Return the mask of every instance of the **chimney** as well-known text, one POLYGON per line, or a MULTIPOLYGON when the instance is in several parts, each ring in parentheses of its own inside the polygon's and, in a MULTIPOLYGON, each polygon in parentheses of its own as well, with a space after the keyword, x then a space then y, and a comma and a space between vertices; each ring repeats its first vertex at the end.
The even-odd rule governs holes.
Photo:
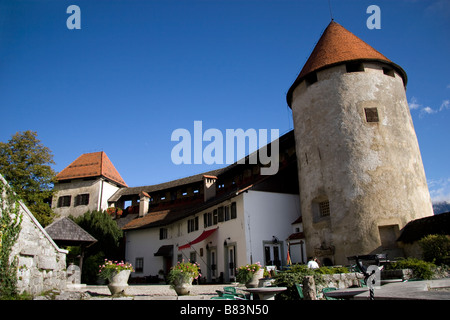
POLYGON ((149 204, 150 198, 149 194, 143 191, 139 193, 140 200, 139 205, 139 217, 143 217, 148 213, 149 209, 149 204))
POLYGON ((215 176, 203 175, 204 185, 204 200, 205 202, 215 197, 216 195, 216 185, 217 177, 215 176))

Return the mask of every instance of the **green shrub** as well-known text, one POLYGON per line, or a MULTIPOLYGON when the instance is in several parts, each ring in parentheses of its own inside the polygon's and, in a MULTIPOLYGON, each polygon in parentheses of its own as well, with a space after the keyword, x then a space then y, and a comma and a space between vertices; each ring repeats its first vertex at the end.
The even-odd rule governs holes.
POLYGON ((280 272, 275 276, 275 280, 274 285, 279 286, 287 287, 287 290, 280 293, 275 296, 277 300, 299 300, 299 295, 296 288, 295 284, 301 284, 303 281, 303 279, 306 274, 299 272, 295 272, 287 271, 285 272, 280 272))
POLYGON ((276 300, 298 300, 299 296, 295 284, 302 284, 305 276, 314 276, 314 278, 316 285, 325 283, 322 277, 323 274, 348 273, 349 272, 348 268, 344 267, 322 267, 318 269, 311 269, 306 266, 308 265, 293 265, 289 270, 282 272, 278 272, 275 277, 275 281, 274 285, 287 287, 286 291, 282 292, 276 296, 276 300))
POLYGON ((438 265, 446 264, 450 264, 450 238, 445 235, 428 235, 420 240, 419 243, 423 251, 423 259, 426 261, 431 262, 438 265))
POLYGON ((427 280, 432 279, 433 274, 433 270, 436 266, 432 263, 421 260, 414 258, 409 258, 407 259, 403 259, 396 262, 392 262, 387 266, 387 270, 402 269, 412 269, 414 278, 424 279, 427 280))
POLYGON ((320 267, 319 269, 315 269, 315 272, 321 274, 330 274, 345 273, 349 273, 349 269, 346 267, 320 267))

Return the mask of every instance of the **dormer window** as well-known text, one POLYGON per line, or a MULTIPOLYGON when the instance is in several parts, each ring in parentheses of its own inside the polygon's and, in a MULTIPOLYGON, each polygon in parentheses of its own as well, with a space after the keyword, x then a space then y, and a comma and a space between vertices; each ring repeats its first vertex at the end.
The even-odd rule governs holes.
POLYGON ((346 71, 347 73, 360 72, 364 72, 364 65, 362 63, 358 62, 349 62, 351 63, 346 63, 346 71))
POLYGON ((313 72, 311 73, 305 77, 306 86, 309 86, 313 84, 318 81, 316 72, 313 72))
POLYGON ((395 77, 394 70, 395 69, 385 67, 381 68, 383 69, 383 73, 386 75, 393 77, 395 77))

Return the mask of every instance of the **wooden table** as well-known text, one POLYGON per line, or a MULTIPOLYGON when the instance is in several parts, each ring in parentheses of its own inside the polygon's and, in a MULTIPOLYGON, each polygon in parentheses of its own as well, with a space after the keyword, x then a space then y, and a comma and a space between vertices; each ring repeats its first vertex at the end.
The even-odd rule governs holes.
POLYGON ((259 287, 255 288, 251 288, 241 289, 243 290, 253 294, 257 294, 259 296, 260 300, 273 300, 275 299, 275 295, 283 291, 287 290, 287 287, 259 287))

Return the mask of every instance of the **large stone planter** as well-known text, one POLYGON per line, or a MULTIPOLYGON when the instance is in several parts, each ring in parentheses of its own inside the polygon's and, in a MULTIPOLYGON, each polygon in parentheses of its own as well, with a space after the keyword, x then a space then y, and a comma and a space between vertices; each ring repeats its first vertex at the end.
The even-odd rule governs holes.
POLYGON ((257 288, 259 285, 259 281, 264 275, 264 270, 265 269, 261 268, 256 272, 254 273, 250 281, 249 281, 245 284, 247 288, 257 288))
POLYGON ((190 292, 192 288, 192 285, 193 277, 187 278, 189 279, 183 279, 185 278, 181 277, 175 281, 173 285, 174 290, 176 291, 177 295, 181 296, 184 295, 189 295, 190 292))
POLYGON ((112 295, 121 294, 125 294, 125 291, 128 286, 128 281, 131 271, 132 270, 123 270, 119 272, 112 276, 109 282, 108 287, 112 295))

